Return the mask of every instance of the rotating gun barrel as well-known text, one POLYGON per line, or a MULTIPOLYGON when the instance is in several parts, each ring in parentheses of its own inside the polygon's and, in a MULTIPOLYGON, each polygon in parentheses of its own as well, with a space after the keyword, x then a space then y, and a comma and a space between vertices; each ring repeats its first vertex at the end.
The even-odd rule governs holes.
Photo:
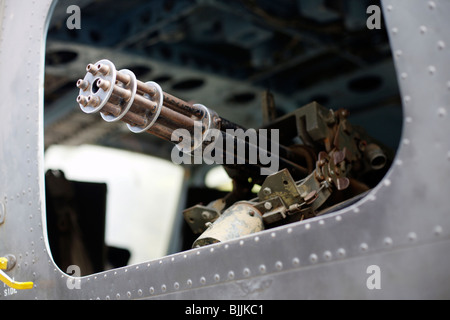
POLYGON ((363 129, 352 125, 347 119, 348 111, 344 109, 333 111, 313 102, 269 123, 263 128, 251 132, 221 117, 214 111, 201 104, 192 104, 167 93, 155 82, 143 82, 137 79, 133 72, 126 69, 118 70, 110 60, 101 60, 93 64, 88 64, 85 78, 78 80, 77 85, 80 90, 76 101, 84 113, 99 113, 106 122, 124 121, 131 132, 138 133, 146 132, 176 144, 175 155, 181 153, 195 159, 200 155, 207 165, 213 161, 224 166, 233 183, 233 189, 226 197, 210 202, 207 206, 200 204, 184 210, 183 214, 193 233, 201 234, 194 243, 194 247, 206 245, 235 238, 262 230, 268 227, 309 218, 329 212, 362 195, 381 179, 388 167, 392 157, 387 150, 367 135, 363 129), (255 184, 262 186, 256 197, 250 191, 255 184), (292 141, 302 140, 301 144, 292 141), (253 133, 255 140, 248 134, 253 133))

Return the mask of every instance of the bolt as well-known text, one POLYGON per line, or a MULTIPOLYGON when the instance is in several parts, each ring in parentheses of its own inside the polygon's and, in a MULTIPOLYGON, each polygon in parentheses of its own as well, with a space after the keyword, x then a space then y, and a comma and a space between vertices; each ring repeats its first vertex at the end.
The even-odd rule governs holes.
POLYGON ((264 205, 264 207, 268 210, 272 209, 273 206, 272 205, 270 202, 265 202, 264 205))
POLYGON ((210 220, 212 218, 212 214, 211 213, 207 211, 203 211, 201 214, 202 218, 206 220, 210 220))
POLYGON ((267 187, 263 189, 263 193, 266 195, 270 195, 272 192, 272 190, 268 187, 267 187))

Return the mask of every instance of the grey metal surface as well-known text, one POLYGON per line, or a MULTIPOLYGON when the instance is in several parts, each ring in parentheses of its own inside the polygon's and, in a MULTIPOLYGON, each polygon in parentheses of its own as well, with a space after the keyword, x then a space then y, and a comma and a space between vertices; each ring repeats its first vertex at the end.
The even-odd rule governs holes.
POLYGON ((394 55, 405 115, 401 144, 393 166, 381 183, 359 202, 330 215, 265 231, 240 239, 175 254, 159 259, 81 278, 80 289, 69 289, 66 282, 71 279, 54 264, 48 245, 45 222, 43 156, 43 78, 46 25, 54 1, 5 1, 1 2, 0 67, 1 124, 0 131, 0 200, 4 207, 4 223, 0 225, 0 256, 15 254, 18 265, 7 274, 17 281, 34 281, 33 289, 6 296, 0 291, 2 298, 25 299, 184 299, 307 299, 450 298, 450 277, 448 271, 450 264, 450 222, 447 196, 450 176, 450 145, 449 106, 450 96, 449 51, 450 42, 449 27, 450 3, 444 0, 438 1, 385 0, 383 9, 394 55), (368 290, 366 268, 371 265, 379 265, 381 272, 381 290, 368 290))

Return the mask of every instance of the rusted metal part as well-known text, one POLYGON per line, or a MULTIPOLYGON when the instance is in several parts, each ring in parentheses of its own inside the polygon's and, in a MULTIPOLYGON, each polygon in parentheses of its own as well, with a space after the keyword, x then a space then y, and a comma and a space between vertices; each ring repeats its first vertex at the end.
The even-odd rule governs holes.
POLYGON ((238 202, 225 211, 215 222, 211 224, 207 230, 193 243, 193 248, 238 238, 264 230, 264 225, 261 212, 255 208, 252 204, 245 202, 238 202))
POLYGON ((220 215, 225 206, 225 201, 222 199, 218 199, 205 206, 198 204, 192 207, 188 208, 183 211, 183 215, 185 220, 188 224, 194 234, 200 234, 206 230, 211 223, 218 219, 220 215))
POLYGON ((259 201, 266 201, 275 196, 280 197, 283 201, 287 207, 294 204, 302 201, 302 198, 293 179, 288 170, 284 169, 280 171, 267 177, 262 185, 258 195, 259 201))
POLYGON ((385 166, 387 162, 387 158, 382 149, 377 145, 373 143, 370 143, 365 147, 364 154, 365 157, 373 170, 377 170, 381 169, 385 166))
POLYGON ((194 120, 191 118, 176 112, 168 108, 163 105, 161 111, 160 117, 164 118, 173 123, 175 127, 187 129, 187 130, 192 131, 194 127, 194 120))
POLYGON ((121 107, 114 104, 107 102, 103 108, 104 112, 111 114, 115 116, 118 116, 121 112, 121 107))
MULTIPOLYGON (((350 185, 350 181, 347 177, 348 171, 346 167, 347 163, 345 156, 345 151, 333 150, 328 154, 324 152, 319 152, 316 169, 303 180, 295 182, 289 171, 285 169, 268 176, 263 183, 256 199, 244 203, 248 206, 243 210, 232 206, 228 209, 218 218, 220 211, 214 211, 214 214, 209 213, 208 217, 212 218, 216 221, 199 237, 194 246, 202 246, 248 234, 249 230, 236 231, 236 226, 248 216, 241 214, 251 208, 256 209, 261 216, 265 228, 270 225, 278 223, 283 220, 302 219, 310 218, 318 214, 335 189, 341 191, 347 189, 350 185)), ((201 216, 205 210, 210 208, 198 206, 186 210, 185 219, 196 227, 196 233, 207 227, 210 222, 205 223, 204 217, 201 216), (200 222, 200 228, 194 222, 200 222)))
POLYGON ((165 92, 163 93, 164 99, 164 105, 168 108, 172 109, 186 116, 190 117, 192 116, 198 119, 202 119, 204 116, 204 112, 205 111, 200 108, 196 107, 192 104, 191 104, 165 92))
MULTIPOLYGON (((198 150, 204 151, 212 144, 215 154, 203 155, 210 160, 220 160, 236 183, 245 189, 237 189, 228 196, 214 201, 205 206, 197 205, 185 210, 183 214, 194 233, 202 233, 194 243, 194 247, 232 239, 263 230, 267 226, 300 219, 306 219, 314 216, 336 202, 333 197, 336 193, 345 199, 344 192, 354 195, 364 191, 367 187, 352 176, 383 168, 388 160, 383 150, 362 131, 348 122, 348 111, 344 109, 335 111, 327 109, 314 102, 303 107, 292 113, 274 121, 263 129, 277 129, 269 135, 265 136, 258 135, 257 139, 246 137, 246 129, 218 115, 212 110, 200 104, 192 104, 162 91, 161 87, 153 82, 142 83, 129 69, 117 71, 111 61, 102 60, 97 63, 88 65, 86 77, 76 82, 80 92, 77 101, 85 113, 100 112, 106 121, 123 120, 132 132, 138 133, 146 131, 168 141, 175 142, 180 151, 186 152, 195 157, 198 150), (261 160, 265 157, 271 159, 276 156, 279 170, 268 176, 261 175, 261 170, 270 167, 261 160), (251 197, 248 192, 254 184, 262 185, 257 198, 250 200, 241 196, 251 197), (279 143, 279 133, 283 142, 300 137, 304 144, 286 146, 279 143), (187 139, 176 129, 187 129, 191 139, 187 139), (234 145, 230 151, 227 146, 231 141, 234 145), (218 144, 219 137, 225 143, 218 144), (257 151, 256 162, 254 155, 257 151)), ((265 120, 274 120, 274 98, 267 93, 262 104, 266 111, 265 120)))
MULTIPOLYGON (((80 93, 77 101, 84 112, 89 113, 100 112, 105 121, 111 122, 121 120, 127 123, 130 130, 135 133, 148 132, 168 141, 177 142, 177 147, 191 153, 199 148, 203 150, 211 143, 212 129, 224 132, 229 129, 246 131, 247 130, 219 116, 213 111, 202 105, 189 103, 162 91, 158 84, 151 82, 144 83, 136 79, 134 73, 126 69, 116 70, 114 64, 108 60, 101 60, 96 63, 87 65, 87 73, 84 79, 80 79, 77 83, 80 93), (184 140, 172 140, 172 133, 177 129, 186 129, 192 135, 189 146, 180 145, 184 140), (201 135, 195 134, 196 122, 201 120, 201 135)), ((291 158, 293 153, 282 145, 276 143, 275 150, 263 150, 259 144, 255 146, 233 134, 224 133, 226 140, 231 135, 236 144, 245 145, 245 150, 258 150, 258 163, 256 164, 249 160, 247 152, 244 156, 237 154, 236 150, 231 152, 219 146, 216 152, 222 157, 224 166, 230 164, 226 159, 233 159, 233 164, 244 164, 262 169, 271 166, 263 163, 259 157, 263 151, 269 160, 276 157, 280 167, 289 169, 296 178, 304 177, 308 174, 308 170, 291 158)), ((255 181, 259 179, 260 171, 250 175, 255 181)), ((268 139, 266 146, 274 149, 274 144, 268 139)))

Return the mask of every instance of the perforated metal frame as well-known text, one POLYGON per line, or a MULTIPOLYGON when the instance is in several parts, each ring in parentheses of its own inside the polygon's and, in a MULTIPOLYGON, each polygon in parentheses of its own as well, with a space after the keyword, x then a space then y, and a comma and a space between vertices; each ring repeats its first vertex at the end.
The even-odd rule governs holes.
POLYGON ((383 6, 403 99, 404 125, 401 144, 392 167, 380 184, 358 203, 329 215, 261 232, 244 238, 178 253, 160 259, 80 278, 80 289, 69 289, 66 282, 73 280, 55 266, 47 240, 43 161, 43 89, 45 38, 49 17, 56 2, 51 0, 31 1, 24 6, 22 1, 4 0, 1 4, 0 71, 2 77, 0 119, 0 152, 2 160, 0 174, 0 201, 4 209, 4 222, 0 226, 0 255, 15 254, 18 265, 7 274, 17 281, 34 281, 34 288, 1 298, 24 299, 240 299, 331 299, 450 298, 448 270, 450 265, 450 225, 448 197, 450 170, 450 129, 449 122, 450 76, 448 71, 450 38, 450 3, 445 0, 436 1, 383 0, 383 6), (381 289, 370 290, 366 284, 369 265, 379 265, 381 273, 381 289))

